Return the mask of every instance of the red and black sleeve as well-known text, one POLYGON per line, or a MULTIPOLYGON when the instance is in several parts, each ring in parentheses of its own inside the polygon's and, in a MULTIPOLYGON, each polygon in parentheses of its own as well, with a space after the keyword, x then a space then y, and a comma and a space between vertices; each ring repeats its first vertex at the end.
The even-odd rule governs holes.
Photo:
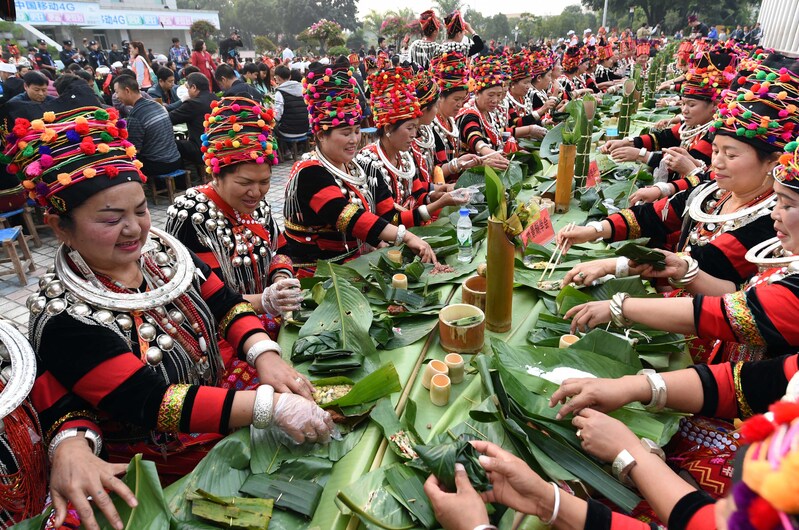
POLYGON ((634 206, 611 215, 605 219, 611 224, 611 234, 610 241, 620 241, 645 237, 650 238, 650 246, 661 247, 665 246, 671 235, 680 231, 682 224, 682 215, 684 211, 686 198, 684 193, 670 198, 662 198, 657 201, 634 206))
MULTIPOLYGON (((408 209, 403 209, 397 208, 396 199, 394 195, 394 191, 382 176, 382 170, 374 166, 375 161, 370 160, 362 166, 367 175, 378 175, 377 179, 377 187, 375 191, 376 213, 389 223, 397 226, 401 224, 407 226, 419 226, 424 223, 418 208, 408 209)), ((420 187, 421 183, 416 176, 412 186, 412 193, 420 187)))
POLYGON ((670 129, 655 132, 642 135, 633 139, 634 147, 639 148, 644 147, 648 151, 660 151, 664 148, 669 147, 678 147, 680 143, 679 129, 681 125, 677 124, 670 129))
MULTIPOLYGON (((712 530, 716 528, 715 521, 715 501, 706 492, 696 491, 686 495, 676 503, 669 517, 668 526, 669 530, 712 530)), ((653 523, 646 523, 625 515, 613 512, 605 505, 593 499, 589 499, 585 525, 584 530, 654 530, 659 527, 653 523)))
POLYGON ((466 146, 469 153, 477 153, 476 145, 481 141, 491 146, 491 142, 487 139, 480 122, 479 117, 472 113, 464 113, 459 120, 460 137, 462 144, 466 146))
POLYGON ((607 506, 593 499, 589 499, 584 530, 655 530, 659 527, 652 523, 646 523, 624 515, 614 512, 607 506))

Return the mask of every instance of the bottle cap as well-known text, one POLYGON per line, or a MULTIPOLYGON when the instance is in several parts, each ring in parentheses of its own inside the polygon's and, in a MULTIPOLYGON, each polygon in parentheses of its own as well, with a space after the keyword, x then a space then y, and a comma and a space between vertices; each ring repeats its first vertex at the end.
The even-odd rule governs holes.
POLYGON ((468 216, 470 212, 470 210, 469 209, 465 207, 461 207, 459 211, 461 217, 462 216, 468 216))

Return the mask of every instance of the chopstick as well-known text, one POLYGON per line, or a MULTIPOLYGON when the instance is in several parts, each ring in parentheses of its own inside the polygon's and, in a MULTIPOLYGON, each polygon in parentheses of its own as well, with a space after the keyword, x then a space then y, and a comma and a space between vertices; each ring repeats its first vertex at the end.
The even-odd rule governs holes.
MULTIPOLYGON (((568 241, 564 239, 561 244, 557 246, 546 266, 543 271, 539 281, 543 281, 546 277, 547 279, 551 277, 563 256, 568 243, 568 241)), ((564 232, 567 232, 573 228, 576 223, 572 222, 565 227, 564 232)))

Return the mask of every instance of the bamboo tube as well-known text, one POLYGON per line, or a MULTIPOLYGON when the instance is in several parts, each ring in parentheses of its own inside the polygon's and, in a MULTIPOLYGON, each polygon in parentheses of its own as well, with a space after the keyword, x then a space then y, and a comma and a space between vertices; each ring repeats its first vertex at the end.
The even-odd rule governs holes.
MULTIPOLYGON (((512 320, 513 286, 515 251, 515 247, 505 234, 502 222, 496 221, 490 219, 488 225, 487 267, 486 276, 487 281, 486 294, 486 326, 490 331, 499 332, 505 332, 511 328, 512 320)), ((573 171, 574 146, 570 146, 572 150, 572 169, 573 171)))
POLYGON ((572 187, 575 173, 576 145, 565 145, 561 144, 560 149, 556 182, 555 203, 555 211, 558 213, 568 212, 572 194, 572 187))

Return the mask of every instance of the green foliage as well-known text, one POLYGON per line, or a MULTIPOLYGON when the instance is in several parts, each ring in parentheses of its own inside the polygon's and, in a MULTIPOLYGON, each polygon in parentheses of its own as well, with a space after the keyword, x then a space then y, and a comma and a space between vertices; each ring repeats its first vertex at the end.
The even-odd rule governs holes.
POLYGON ((335 45, 328 50, 328 54, 332 56, 348 55, 350 53, 350 49, 343 45, 335 45))
POLYGON ((264 35, 258 35, 253 39, 255 48, 257 53, 262 54, 266 52, 271 52, 276 50, 277 48, 273 41, 268 37, 264 35))
MULTIPOLYGON (((679 29, 687 30, 686 14, 695 12, 704 23, 711 24, 717 24, 734 25, 738 23, 745 24, 751 24, 756 18, 753 14, 753 10, 761 3, 757 0, 720 0, 716 2, 698 2, 694 0, 637 0, 633 2, 629 0, 608 0, 608 20, 610 26, 626 27, 630 26, 635 29, 645 22, 650 26, 660 23, 665 25, 661 29, 668 34, 672 33, 679 29), (637 8, 632 20, 629 12, 630 5, 637 8)), ((606 0, 582 0, 582 5, 601 13, 606 0)))

